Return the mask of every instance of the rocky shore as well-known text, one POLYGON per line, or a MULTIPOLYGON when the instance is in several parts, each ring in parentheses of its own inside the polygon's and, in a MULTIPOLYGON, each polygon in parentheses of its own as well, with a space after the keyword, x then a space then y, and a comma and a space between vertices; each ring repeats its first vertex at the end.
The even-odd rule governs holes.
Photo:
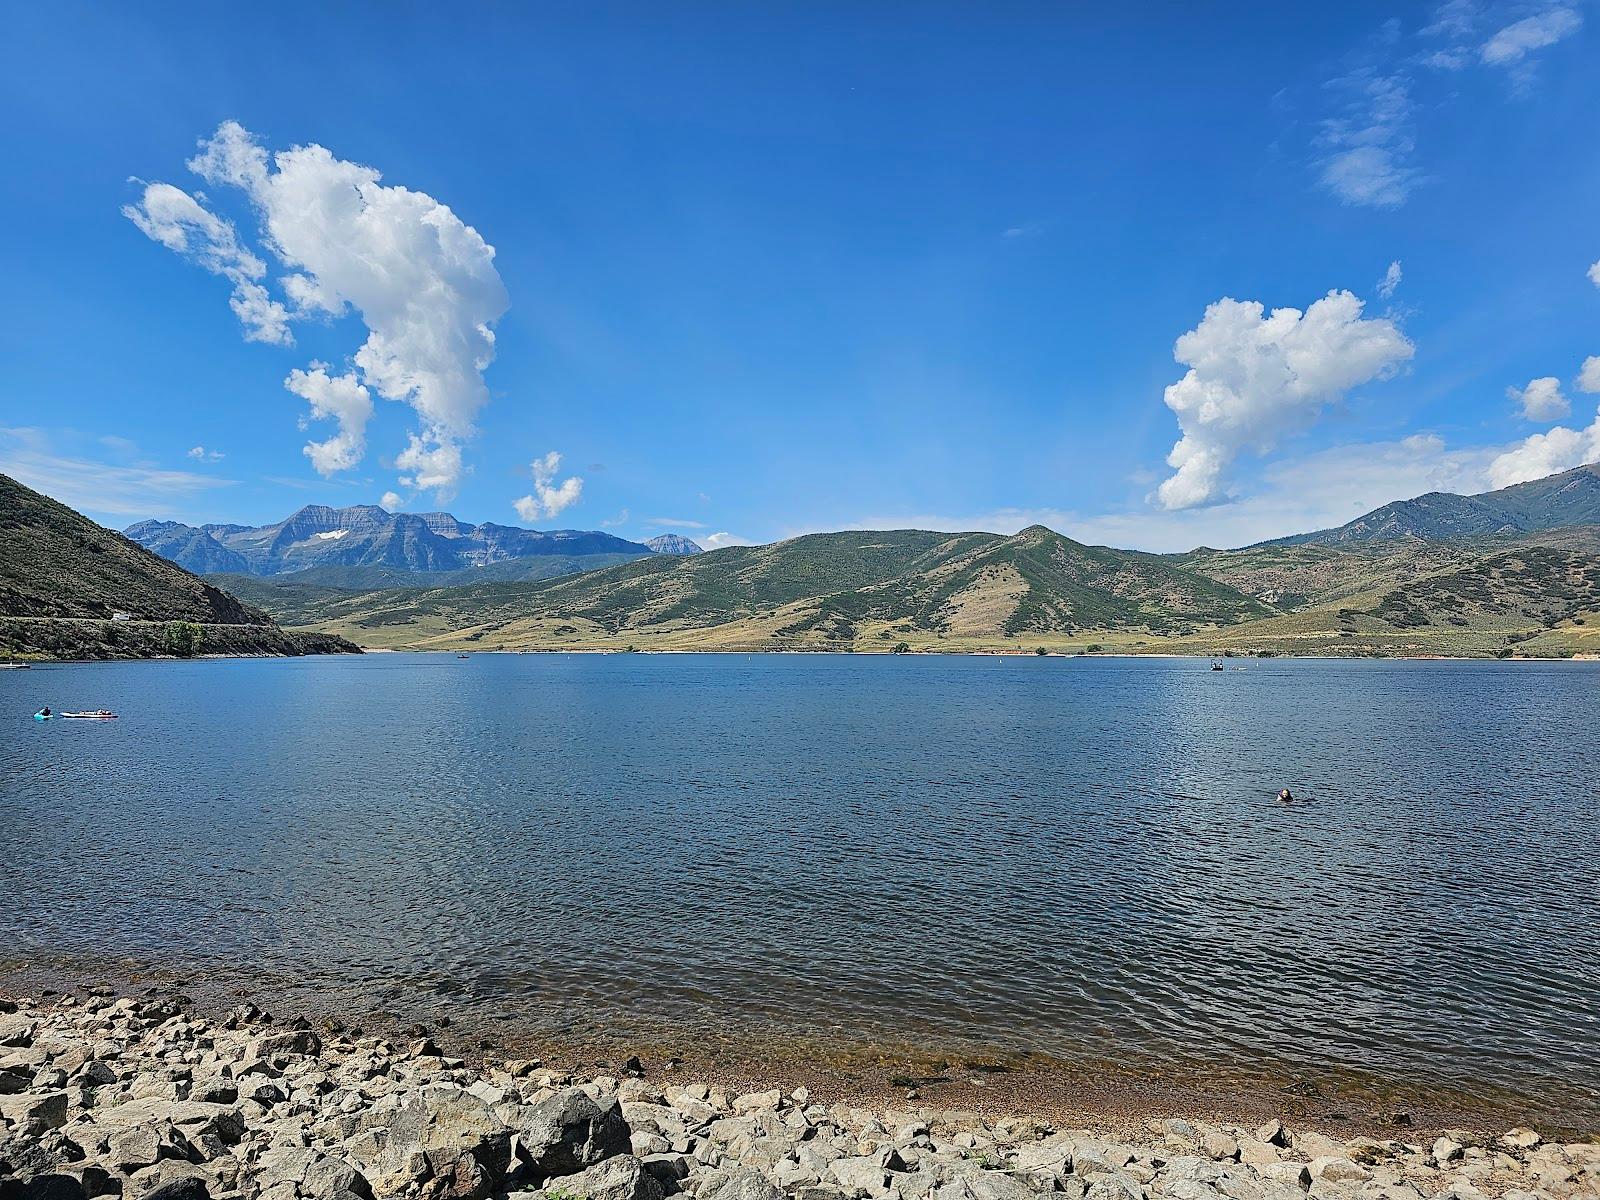
POLYGON ((1515 1200, 1600 1197, 1600 1143, 1549 1143, 1526 1127, 1493 1134, 1456 1130, 1420 1140, 1339 1139, 1272 1121, 1253 1128, 1171 1119, 1153 1122, 1139 1138, 1114 1138, 1021 1117, 998 1118, 907 1104, 895 1111, 816 1103, 804 1089, 741 1094, 691 1081, 671 1064, 622 1063, 610 1074, 577 1076, 527 1059, 473 1066, 444 1052, 421 1030, 404 1039, 280 1022, 248 1004, 213 1023, 170 1000, 122 998, 107 994, 0 1001, 0 1200, 69 1200, 118 1195, 134 1200, 368 1200, 390 1196, 434 1200, 661 1200, 676 1193, 701 1200, 1017 1200, 1048 1193, 1074 1200, 1273 1200, 1503 1196, 1515 1200))

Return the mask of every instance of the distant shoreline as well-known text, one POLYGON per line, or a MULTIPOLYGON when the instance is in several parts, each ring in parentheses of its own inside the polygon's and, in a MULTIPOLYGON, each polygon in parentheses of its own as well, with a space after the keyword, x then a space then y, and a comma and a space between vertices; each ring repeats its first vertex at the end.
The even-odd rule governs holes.
POLYGON ((1600 663, 1600 653, 1578 653, 1566 656, 1504 656, 1429 654, 1366 654, 1276 653, 1268 655, 1216 654, 1169 651, 1113 651, 1079 652, 1050 651, 1042 655, 1034 651, 989 649, 912 650, 896 654, 884 651, 856 651, 833 649, 763 649, 552 647, 507 649, 489 648, 466 650, 359 645, 355 651, 297 653, 205 653, 184 657, 157 655, 114 658, 48 658, 24 655, 0 655, 0 662, 24 663, 30 666, 58 666, 139 662, 175 662, 331 658, 354 655, 413 654, 446 657, 493 655, 511 657, 549 655, 598 656, 626 655, 746 657, 758 656, 832 657, 870 659, 910 657, 1031 659, 1036 658, 1205 661, 1216 660, 1235 665, 1284 661, 1361 662, 1463 662, 1521 664, 1600 663))

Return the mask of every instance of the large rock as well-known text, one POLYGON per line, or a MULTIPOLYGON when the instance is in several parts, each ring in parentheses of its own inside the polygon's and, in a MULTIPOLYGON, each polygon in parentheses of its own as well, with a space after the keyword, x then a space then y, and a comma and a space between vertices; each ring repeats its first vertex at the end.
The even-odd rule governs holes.
POLYGON ((512 1130, 480 1099, 456 1088, 431 1087, 388 1098, 363 1114, 358 1132, 343 1146, 347 1156, 380 1196, 403 1191, 415 1183, 427 1196, 457 1200, 476 1200, 502 1188, 512 1165, 512 1130))
POLYGON ((343 1200, 348 1197, 360 1197, 369 1200, 373 1193, 364 1176, 348 1164, 311 1148, 291 1146, 272 1146, 263 1153, 256 1166, 256 1182, 263 1192, 286 1185, 292 1187, 292 1194, 305 1200, 343 1200))
POLYGON ((50 1173, 33 1176, 25 1181, 0 1178, 0 1200, 87 1200, 87 1193, 82 1182, 77 1178, 67 1173, 50 1173))
POLYGON ((109 1136, 106 1161, 121 1171, 130 1173, 155 1163, 160 1156, 163 1140, 154 1124, 130 1126, 118 1129, 109 1136))
POLYGON ((254 1059, 270 1059, 277 1056, 290 1055, 316 1055, 321 1052, 322 1044, 318 1035, 310 1030, 282 1030, 260 1035, 249 1044, 247 1056, 254 1059))
POLYGON ((66 1123, 68 1108, 67 1092, 62 1091, 45 1092, 27 1092, 15 1095, 0 1097, 0 1118, 13 1125, 25 1127, 35 1123, 45 1129, 59 1129, 66 1123))
POLYGON ((1324 1156, 1313 1159, 1309 1166, 1309 1172, 1313 1180, 1324 1183, 1363 1182, 1371 1177, 1371 1171, 1346 1156, 1324 1156))
POLYGON ((615 1101, 598 1102, 586 1092, 573 1087, 531 1107, 523 1118, 519 1134, 520 1152, 526 1157, 530 1171, 539 1178, 574 1175, 613 1156, 631 1153, 631 1132, 615 1101))
POLYGON ((142 1200, 210 1200, 209 1189, 203 1180, 192 1177, 188 1177, 161 1184, 145 1194, 142 1200))
POLYGON ((562 1196, 574 1200, 663 1200, 664 1191, 660 1182, 646 1170, 640 1160, 631 1154, 619 1154, 608 1158, 578 1173, 548 1179, 544 1185, 545 1194, 553 1200, 562 1196))
POLYGON ((875 1196, 887 1190, 888 1172, 875 1156, 853 1156, 838 1158, 829 1164, 828 1172, 832 1180, 850 1194, 860 1197, 875 1196))
POLYGON ((731 1172, 714 1187, 702 1193, 698 1200, 782 1200, 783 1193, 760 1173, 749 1169, 739 1169, 731 1172))

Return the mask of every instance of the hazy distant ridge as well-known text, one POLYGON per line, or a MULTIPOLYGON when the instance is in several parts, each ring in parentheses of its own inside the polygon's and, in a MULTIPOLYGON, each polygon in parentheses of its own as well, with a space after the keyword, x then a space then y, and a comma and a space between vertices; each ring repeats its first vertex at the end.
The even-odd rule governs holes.
POLYGON ((325 571, 322 581, 357 587, 396 586, 396 573, 421 573, 438 576, 507 564, 530 563, 524 572, 502 566, 493 577, 539 577, 602 566, 652 553, 651 547, 601 532, 568 530, 538 531, 491 523, 469 525, 446 513, 391 513, 377 506, 331 507, 311 504, 278 523, 256 527, 217 523, 196 527, 169 521, 143 521, 127 528, 127 537, 196 573, 273 577, 319 568, 383 568, 379 575, 358 570, 336 580, 325 571))
POLYGON ((1260 545, 1335 545, 1411 538, 1434 541, 1540 531, 1557 528, 1600 524, 1600 464, 1589 464, 1548 477, 1469 497, 1440 491, 1386 504, 1337 528, 1273 539, 1260 545))

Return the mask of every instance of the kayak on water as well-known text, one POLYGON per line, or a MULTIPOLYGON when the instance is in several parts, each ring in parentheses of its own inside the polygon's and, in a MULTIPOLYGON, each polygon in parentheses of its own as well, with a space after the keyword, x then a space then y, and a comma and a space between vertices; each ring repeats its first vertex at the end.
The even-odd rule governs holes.
POLYGON ((50 720, 52 715, 47 708, 33 714, 33 719, 40 721, 50 720))
POLYGON ((115 719, 119 715, 108 710, 94 710, 96 711, 72 712, 64 712, 60 714, 63 718, 96 719, 115 719))

